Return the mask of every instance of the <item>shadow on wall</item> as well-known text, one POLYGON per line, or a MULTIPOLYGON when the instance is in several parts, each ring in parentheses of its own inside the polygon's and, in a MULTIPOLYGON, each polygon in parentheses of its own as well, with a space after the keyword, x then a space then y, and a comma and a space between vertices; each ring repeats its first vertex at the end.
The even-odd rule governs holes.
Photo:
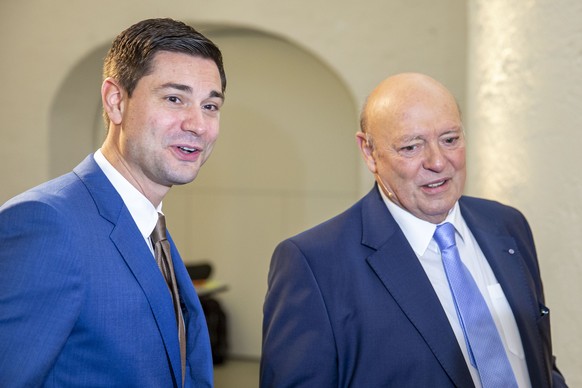
MULTIPOLYGON (((99 128, 95 128, 96 118, 101 117, 101 100, 100 93, 102 77, 102 63, 109 47, 109 43, 95 49, 73 67, 56 94, 50 112, 49 172, 51 177, 58 176, 69 171, 90 153, 95 150, 96 137, 104 133, 104 123, 99 128)), ((103 138, 100 138, 97 147, 101 144, 103 138)))

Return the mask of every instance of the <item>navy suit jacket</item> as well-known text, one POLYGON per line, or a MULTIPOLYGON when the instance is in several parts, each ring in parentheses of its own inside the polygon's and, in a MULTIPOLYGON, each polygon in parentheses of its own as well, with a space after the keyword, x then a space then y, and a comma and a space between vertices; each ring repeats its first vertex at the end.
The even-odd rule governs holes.
MULTIPOLYGON (((261 387, 474 387, 471 376, 456 339, 436 294, 417 257, 385 205, 376 186, 370 193, 343 214, 279 244, 273 255, 268 280, 268 290, 264 306, 263 341, 261 365, 261 387)), ((492 201, 465 197, 460 199, 461 212, 493 270, 505 293, 517 321, 533 387, 566 386, 555 365, 551 345, 549 315, 546 310, 532 233, 523 215, 516 210, 492 201)))
MULTIPOLYGON (((152 255, 122 199, 90 155, 70 173, 32 189, 10 200, 0 208, 0 387, 166 387, 179 386, 181 382, 180 350, 171 295, 152 255)), ((182 302, 187 335, 186 387, 212 387, 212 361, 207 328, 203 312, 189 276, 174 244, 170 240, 174 266, 182 302)))

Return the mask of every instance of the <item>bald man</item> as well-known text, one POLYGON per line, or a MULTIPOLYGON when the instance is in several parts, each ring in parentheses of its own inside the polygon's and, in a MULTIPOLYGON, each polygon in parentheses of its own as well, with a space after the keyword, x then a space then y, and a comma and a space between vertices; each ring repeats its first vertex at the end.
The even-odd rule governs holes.
POLYGON ((435 234, 438 225, 450 224, 461 260, 469 272, 499 345, 499 357, 503 358, 513 386, 526 387, 566 386, 552 355, 549 309, 545 305, 536 252, 530 227, 520 211, 495 202, 463 196, 466 175, 465 140, 460 113, 454 97, 443 85, 426 75, 405 72, 384 80, 369 96, 361 114, 361 130, 356 136, 362 157, 377 183, 367 195, 343 213, 278 245, 272 257, 264 310, 261 387, 491 387, 484 376, 481 361, 474 361, 477 344, 465 338, 463 319, 450 287, 435 234))

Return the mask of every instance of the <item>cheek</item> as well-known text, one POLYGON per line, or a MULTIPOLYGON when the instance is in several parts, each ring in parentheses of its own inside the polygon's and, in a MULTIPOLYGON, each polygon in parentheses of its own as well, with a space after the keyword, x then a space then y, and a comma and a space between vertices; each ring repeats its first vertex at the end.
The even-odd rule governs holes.
POLYGON ((464 190, 464 188, 466 180, 466 171, 464 168, 457 173, 458 179, 457 178, 458 184, 458 189, 461 194, 464 190))
POLYGON ((391 155, 387 155, 383 154, 385 155, 376 156, 375 161, 377 172, 386 182, 391 184, 402 176, 405 169, 403 163, 396 158, 391 155))
POLYGON ((218 138, 219 134, 219 126, 217 122, 216 125, 212 126, 208 133, 209 133, 209 141, 210 143, 214 143, 218 138))
POLYGON ((203 139, 206 144, 207 153, 209 154, 218 138, 219 134, 219 128, 217 124, 215 125, 207 126, 205 132, 201 135, 203 139))
POLYGON ((457 170, 464 170, 466 163, 465 149, 464 148, 460 149, 451 155, 449 159, 451 163, 455 168, 457 170))
POLYGON ((395 192, 400 197, 404 197, 399 200, 404 200, 411 195, 414 188, 414 174, 410 171, 399 166, 398 168, 390 169, 384 169, 384 173, 382 176, 382 178, 390 190, 395 192))
POLYGON ((156 119, 156 117, 151 115, 146 112, 140 111, 134 111, 127 117, 126 126, 126 130, 131 132, 131 136, 137 140, 142 140, 142 138, 150 138, 156 135, 156 128, 159 128, 161 124, 156 119))
POLYGON ((413 160, 409 160, 405 159, 405 160, 396 161, 396 162, 392 164, 392 174, 396 180, 398 180, 403 184, 409 183, 412 184, 415 180, 419 174, 421 164, 413 160))
POLYGON ((218 128, 213 128, 215 129, 210 129, 205 132, 204 136, 204 140, 206 144, 205 146, 205 150, 206 158, 210 155, 213 150, 219 134, 218 128))

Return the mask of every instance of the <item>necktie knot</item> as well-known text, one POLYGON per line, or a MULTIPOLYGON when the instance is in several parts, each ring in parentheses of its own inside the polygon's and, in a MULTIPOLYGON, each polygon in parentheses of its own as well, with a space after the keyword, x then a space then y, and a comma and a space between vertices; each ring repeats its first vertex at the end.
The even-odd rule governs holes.
POLYGON ((158 242, 167 239, 166 232, 166 228, 165 217, 162 213, 158 213, 158 220, 154 229, 151 235, 152 242, 154 245, 158 242))
POLYGON ((455 227, 450 223, 448 222, 437 226, 436 230, 434 234, 434 238, 441 251, 456 246, 455 233, 455 227))

